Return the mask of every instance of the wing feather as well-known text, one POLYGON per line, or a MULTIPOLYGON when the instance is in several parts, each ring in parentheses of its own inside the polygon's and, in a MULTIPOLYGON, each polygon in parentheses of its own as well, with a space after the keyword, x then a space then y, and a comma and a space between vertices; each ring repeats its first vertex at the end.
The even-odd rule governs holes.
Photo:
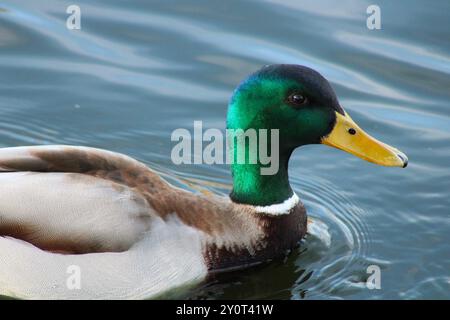
POLYGON ((37 147, 0 148, 0 236, 9 236, 24 240, 49 251, 80 253, 127 250, 142 237, 143 232, 148 230, 152 216, 152 210, 143 196, 133 188, 118 179, 108 179, 108 174, 118 177, 121 171, 138 170, 148 170, 144 165, 133 159, 120 154, 92 148, 64 146, 37 146, 37 147))

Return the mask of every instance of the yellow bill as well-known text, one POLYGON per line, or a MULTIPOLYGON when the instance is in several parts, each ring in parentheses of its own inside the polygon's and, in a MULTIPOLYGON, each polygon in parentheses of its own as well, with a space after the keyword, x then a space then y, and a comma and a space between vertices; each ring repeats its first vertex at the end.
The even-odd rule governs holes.
POLYGON ((350 117, 346 112, 344 116, 336 111, 336 123, 330 134, 322 139, 322 143, 345 151, 370 162, 381 165, 388 166, 406 167, 408 163, 408 159, 405 154, 395 148, 381 142, 372 137, 363 131, 350 117))

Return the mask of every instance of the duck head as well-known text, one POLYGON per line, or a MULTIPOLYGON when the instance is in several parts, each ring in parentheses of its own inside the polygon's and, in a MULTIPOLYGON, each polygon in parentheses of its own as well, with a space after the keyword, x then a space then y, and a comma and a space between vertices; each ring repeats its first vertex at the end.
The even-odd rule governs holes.
POLYGON ((373 138, 361 129, 351 118, 340 105, 335 93, 328 81, 317 72, 310 68, 298 65, 267 65, 250 76, 237 87, 230 101, 227 118, 227 129, 263 129, 277 129, 279 133, 279 143, 280 167, 278 172, 271 177, 264 177, 256 170, 261 164, 232 164, 232 170, 234 181, 234 186, 231 198, 237 202, 259 205, 267 205, 281 202, 293 194, 288 182, 287 171, 288 160, 293 150, 300 146, 310 144, 321 144, 331 146, 345 151, 370 162, 385 166, 406 167, 408 160, 405 154, 394 148, 373 138))

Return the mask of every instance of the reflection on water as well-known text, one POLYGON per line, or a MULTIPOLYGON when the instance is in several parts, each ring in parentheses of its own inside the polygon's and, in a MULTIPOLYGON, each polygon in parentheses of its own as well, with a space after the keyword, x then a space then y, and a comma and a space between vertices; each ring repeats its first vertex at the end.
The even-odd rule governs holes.
POLYGON ((82 29, 69 31, 65 26, 67 1, 15 1, 3 1, 0 8, 0 146, 40 144, 69 144, 93 146, 130 154, 157 169, 173 183, 196 192, 228 193, 231 181, 227 166, 175 166, 170 162, 171 132, 178 127, 191 128, 194 120, 203 120, 205 126, 224 129, 227 100, 235 86, 248 74, 267 63, 298 63, 315 68, 331 81, 343 105, 360 125, 376 137, 403 150, 411 158, 407 170, 378 167, 324 146, 307 146, 295 152, 290 167, 291 182, 307 208, 314 225, 302 246, 285 259, 252 269, 223 275, 187 292, 179 293, 182 297, 221 298, 448 298, 450 291, 449 229, 450 175, 448 171, 450 132, 449 92, 450 76, 448 1, 435 1, 428 4, 418 1, 378 1, 382 14, 382 30, 366 29, 366 11, 369 1, 322 1, 222 1, 216 0, 167 2, 113 1, 76 1, 82 11, 82 29), (365 285, 368 265, 379 265, 382 276, 382 290, 368 290, 365 285))

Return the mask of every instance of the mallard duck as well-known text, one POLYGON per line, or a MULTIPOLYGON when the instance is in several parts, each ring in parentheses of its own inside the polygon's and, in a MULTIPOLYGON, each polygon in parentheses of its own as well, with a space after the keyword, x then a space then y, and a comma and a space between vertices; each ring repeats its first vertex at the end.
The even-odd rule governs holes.
POLYGON ((247 267, 275 258, 298 246, 307 231, 307 217, 305 209, 288 181, 288 161, 294 149, 306 144, 325 144, 348 152, 368 161, 381 165, 403 167, 407 165, 407 157, 398 150, 372 138, 359 127, 342 108, 329 82, 315 70, 299 65, 269 65, 251 75, 237 87, 230 101, 227 118, 227 129, 279 129, 279 169, 275 174, 263 175, 259 171, 265 164, 235 163, 231 165, 233 187, 230 197, 195 194, 172 186, 144 164, 125 155, 93 148, 72 146, 31 146, 0 149, 0 294, 24 299, 129 299, 157 297, 170 290, 202 281, 211 273, 247 267), (76 275, 75 285, 69 284, 76 275))

